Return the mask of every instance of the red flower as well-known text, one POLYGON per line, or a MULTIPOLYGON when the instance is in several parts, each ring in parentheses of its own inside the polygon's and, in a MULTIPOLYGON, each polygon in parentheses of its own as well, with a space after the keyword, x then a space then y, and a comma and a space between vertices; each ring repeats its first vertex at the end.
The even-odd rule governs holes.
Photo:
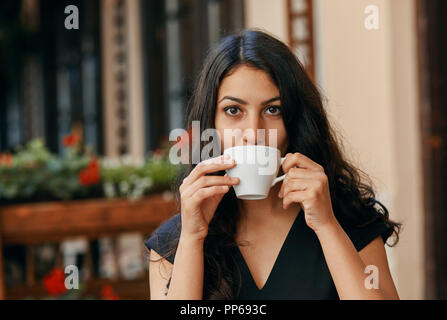
POLYGON ((78 144, 79 140, 79 135, 75 133, 74 133, 64 136, 63 141, 63 145, 66 147, 70 147, 74 145, 78 144))
POLYGON ((43 284, 48 294, 53 296, 65 293, 67 290, 65 286, 65 274, 63 270, 59 268, 54 268, 52 271, 43 278, 43 284))
POLYGON ((112 286, 110 285, 106 285, 102 288, 101 293, 101 298, 104 300, 120 300, 119 296, 116 294, 112 286))
POLYGON ((82 170, 79 174, 78 179, 79 183, 84 186, 95 185, 99 183, 100 181, 100 175, 99 164, 97 160, 96 159, 92 159, 89 163, 87 167, 82 170))
POLYGON ((13 156, 9 154, 4 153, 0 153, 0 166, 3 166, 8 167, 12 166, 13 162, 13 156))

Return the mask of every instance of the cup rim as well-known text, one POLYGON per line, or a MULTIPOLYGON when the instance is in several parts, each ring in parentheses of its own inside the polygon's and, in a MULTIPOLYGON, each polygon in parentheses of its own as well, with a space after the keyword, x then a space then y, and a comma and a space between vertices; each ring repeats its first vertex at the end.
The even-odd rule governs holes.
POLYGON ((223 155, 224 154, 230 150, 242 148, 266 148, 273 149, 275 151, 280 152, 280 150, 278 148, 264 145, 238 145, 240 146, 236 146, 228 148, 223 151, 223 155))

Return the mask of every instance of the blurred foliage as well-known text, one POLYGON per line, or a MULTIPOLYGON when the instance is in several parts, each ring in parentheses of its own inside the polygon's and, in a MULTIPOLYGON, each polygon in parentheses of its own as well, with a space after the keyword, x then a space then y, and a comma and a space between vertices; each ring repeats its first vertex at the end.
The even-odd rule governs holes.
POLYGON ((101 174, 103 181, 103 186, 105 197, 127 196, 131 200, 136 199, 151 190, 159 190, 168 188, 179 172, 179 167, 172 164, 167 157, 162 157, 158 154, 148 158, 141 165, 129 164, 126 160, 126 158, 111 165, 104 161, 102 167, 101 174))
POLYGON ((178 174, 180 167, 169 162, 168 153, 169 144, 165 144, 163 149, 154 150, 146 159, 136 161, 126 156, 118 159, 96 158, 89 149, 81 148, 77 139, 70 139, 64 138, 65 149, 62 156, 51 154, 39 138, 28 143, 25 148, 18 148, 14 154, 0 154, 0 203, 12 203, 106 197, 127 197, 131 200, 135 200, 146 194, 169 188, 172 181, 178 174))

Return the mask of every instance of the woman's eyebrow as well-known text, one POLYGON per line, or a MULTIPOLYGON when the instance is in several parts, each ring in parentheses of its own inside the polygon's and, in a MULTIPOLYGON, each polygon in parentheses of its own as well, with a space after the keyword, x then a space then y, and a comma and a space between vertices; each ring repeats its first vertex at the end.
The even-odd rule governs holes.
MULTIPOLYGON (((230 96, 224 96, 218 103, 220 104, 222 101, 227 99, 230 100, 237 102, 243 105, 249 104, 247 102, 239 98, 234 97, 230 96)), ((280 97, 278 96, 273 98, 272 98, 261 103, 261 105, 265 105, 275 101, 280 100, 280 97)))

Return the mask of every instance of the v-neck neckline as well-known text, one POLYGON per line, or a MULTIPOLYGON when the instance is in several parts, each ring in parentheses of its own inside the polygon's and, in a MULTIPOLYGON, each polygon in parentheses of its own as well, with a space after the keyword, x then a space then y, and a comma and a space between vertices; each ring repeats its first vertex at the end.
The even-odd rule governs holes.
POLYGON ((273 265, 267 278, 262 288, 258 287, 253 277, 249 267, 241 251, 240 250, 239 246, 236 246, 236 250, 238 255, 249 278, 251 283, 257 291, 259 293, 264 291, 268 285, 271 280, 272 276, 277 268, 278 268, 278 264, 281 256, 287 247, 288 242, 295 228, 302 210, 300 209, 293 222, 287 234, 277 255, 273 265))

